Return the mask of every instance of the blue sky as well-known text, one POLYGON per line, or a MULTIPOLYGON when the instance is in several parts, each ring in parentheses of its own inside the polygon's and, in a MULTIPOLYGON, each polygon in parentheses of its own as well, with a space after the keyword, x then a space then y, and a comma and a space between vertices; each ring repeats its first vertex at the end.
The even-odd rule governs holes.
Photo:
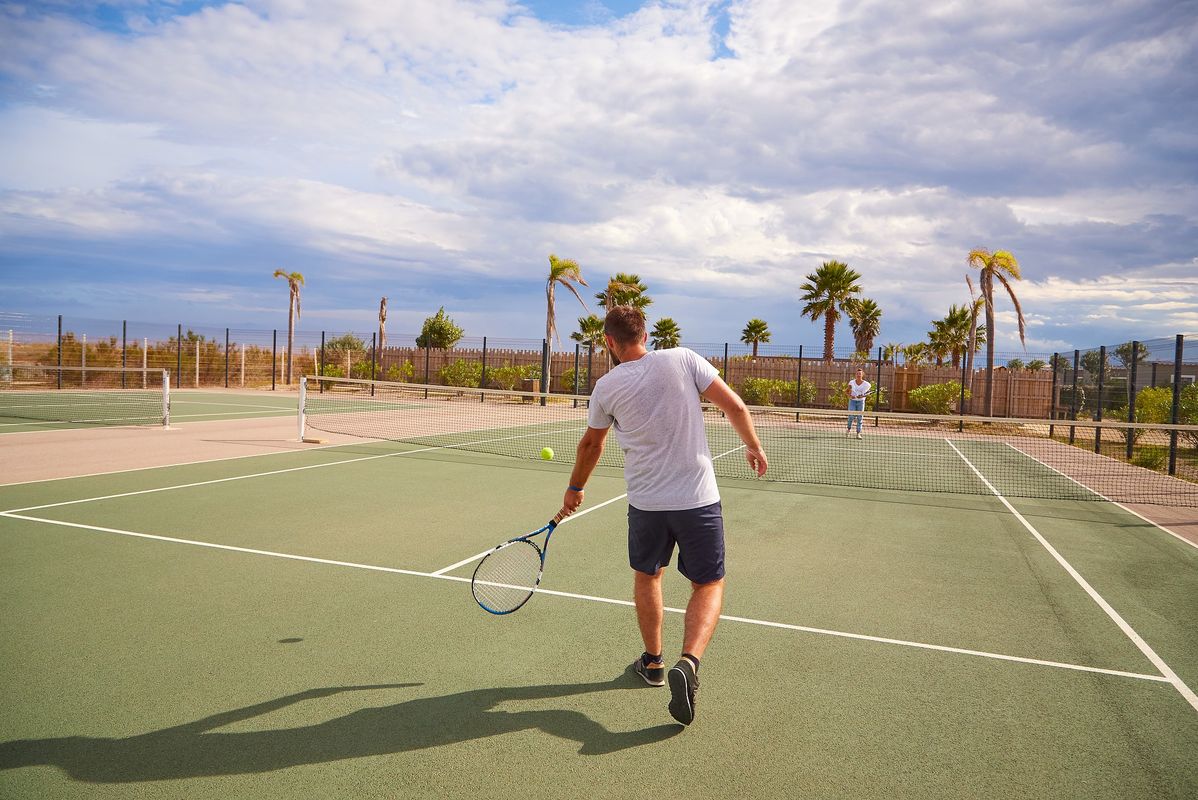
MULTIPOLYGON (((990 0, 977 3, 787 0, 529 2, 430 0, 248 0, 241 2, 62 1, 0 4, 0 311, 266 329, 286 326, 286 285, 270 277, 276 267, 305 273, 301 329, 371 330, 381 295, 389 298, 388 331, 410 333, 441 306, 472 336, 541 337, 548 253, 578 260, 595 293, 615 271, 636 272, 651 289, 650 321, 670 315, 690 342, 735 341, 751 316, 766 319, 777 343, 818 345, 822 328, 800 316, 799 286, 824 260, 840 259, 862 273, 863 291, 883 308, 881 342, 917 342, 952 303, 967 302, 965 256, 974 247, 1013 250, 1024 270, 1018 291, 1028 322, 1028 350, 1035 353, 1198 331, 1198 8, 1195 3, 990 0)), ((1019 350, 1011 305, 1001 299, 997 342, 1004 352, 1019 350)), ((584 309, 564 291, 558 301, 563 340, 584 309)))

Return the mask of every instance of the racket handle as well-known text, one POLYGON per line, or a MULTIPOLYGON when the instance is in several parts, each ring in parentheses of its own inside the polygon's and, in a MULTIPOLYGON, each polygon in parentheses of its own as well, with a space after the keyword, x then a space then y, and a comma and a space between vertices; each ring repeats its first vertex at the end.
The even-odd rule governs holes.
POLYGON ((555 517, 551 520, 550 525, 552 527, 556 527, 568 514, 567 510, 564 508, 562 508, 555 517))

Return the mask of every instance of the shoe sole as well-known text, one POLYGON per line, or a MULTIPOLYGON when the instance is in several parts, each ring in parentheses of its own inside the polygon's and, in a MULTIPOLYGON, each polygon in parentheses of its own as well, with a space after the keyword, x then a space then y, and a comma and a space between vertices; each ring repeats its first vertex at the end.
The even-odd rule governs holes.
POLYGON ((668 707, 671 716, 681 724, 688 725, 694 720, 695 712, 689 696, 686 676, 683 670, 677 667, 669 669, 667 676, 671 691, 671 700, 668 707))
POLYGON ((644 680, 647 685, 654 687, 660 687, 666 684, 665 678, 655 683, 646 672, 642 672, 641 669, 638 669, 638 664, 634 662, 633 667, 633 672, 644 680))

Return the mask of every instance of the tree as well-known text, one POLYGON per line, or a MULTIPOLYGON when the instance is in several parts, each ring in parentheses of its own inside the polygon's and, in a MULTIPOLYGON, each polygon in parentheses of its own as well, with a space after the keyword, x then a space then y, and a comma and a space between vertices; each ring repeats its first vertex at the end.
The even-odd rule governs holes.
POLYGON ((834 356, 835 323, 840 319, 841 312, 847 311, 846 304, 849 299, 862 291, 857 282, 862 276, 840 261, 827 261, 822 264, 816 272, 806 276, 807 280, 800 288, 804 293, 800 299, 806 303, 801 314, 810 318, 815 322, 824 319, 824 360, 830 362, 834 356))
POLYGON ((289 302, 287 352, 285 371, 285 381, 289 386, 292 382, 293 354, 295 322, 300 316, 300 287, 305 283, 304 276, 298 272, 289 273, 281 269, 276 269, 272 276, 276 278, 282 277, 287 280, 289 287, 289 302))
POLYGON ((741 341, 752 346, 752 357, 756 360, 758 353, 758 347, 759 343, 770 343, 771 334, 765 321, 757 318, 754 318, 749 320, 742 333, 741 341))
POLYGON ((1104 372, 1109 366, 1109 359, 1105 357, 1102 351, 1098 349, 1083 351, 1080 361, 1081 367, 1096 383, 1099 372, 1104 372))
MULTIPOLYGON (((565 286, 578 300, 585 311, 587 306, 575 287, 575 283, 587 286, 578 263, 571 259, 560 259, 552 252, 548 257, 550 267, 546 285, 547 310, 546 329, 546 340, 551 350, 555 338, 561 339, 557 336, 555 302, 555 289, 558 284, 565 286)), ((546 372, 542 386, 550 386, 552 358, 546 364, 546 372)))
POLYGON ((1008 293, 1017 313, 1018 328, 1021 344, 1026 348, 1025 330, 1026 325, 1021 306, 1008 277, 1014 280, 1022 280, 1020 266, 1012 253, 1001 249, 992 253, 985 249, 974 249, 968 254, 967 263, 980 271, 980 290, 985 312, 986 326, 988 335, 986 345, 987 360, 984 414, 991 417, 993 410, 993 383, 995 328, 994 311, 995 307, 994 282, 998 281, 1008 293))
POLYGON ((647 288, 636 274, 619 273, 611 277, 605 290, 595 295, 605 312, 611 308, 621 305, 629 305, 643 310, 654 301, 647 294, 647 288))
POLYGON ((888 363, 894 363, 898 355, 902 354, 903 345, 900 343, 892 342, 886 344, 883 349, 883 358, 888 363))
POLYGON ((680 346, 681 330, 672 318, 666 317, 658 320, 651 333, 651 342, 655 350, 670 349, 680 346))
POLYGON ((387 314, 387 299, 384 295, 381 299, 379 310, 378 347, 380 351, 385 347, 386 340, 385 329, 385 325, 387 314))
POLYGON ((1129 407, 1131 395, 1133 389, 1131 379, 1131 369, 1133 361, 1138 365, 1146 361, 1149 354, 1147 346, 1140 342, 1127 342, 1114 348, 1113 355, 1128 372, 1126 382, 1129 407), (1133 355, 1133 343, 1136 349, 1133 355))
POLYGON ((1026 364, 1026 369, 1033 372, 1042 370, 1046 368, 1047 362, 1041 359, 1032 359, 1026 364))
POLYGON ((578 331, 571 334, 570 338, 575 341, 601 351, 605 348, 604 329, 604 320, 593 313, 587 316, 578 318, 578 331))
POLYGON ((971 337, 971 328, 976 336, 975 318, 968 306, 958 306, 952 303, 946 316, 941 320, 932 324, 938 330, 942 342, 946 349, 946 355, 950 355, 953 368, 958 368, 961 364, 961 356, 967 351, 971 337))
POLYGON ((463 329, 457 326, 445 313, 444 306, 435 315, 424 320, 422 331, 416 339, 416 346, 423 348, 432 348, 445 349, 452 348, 464 335, 463 329))
POLYGON ((905 366, 920 366, 926 363, 929 355, 929 348, 927 344, 921 342, 907 345, 900 350, 903 354, 905 366))
POLYGON ((1006 367, 1012 371, 1020 371, 1026 369, 1025 364, 1022 359, 1016 358, 1007 360, 1006 367))
POLYGON ((880 331, 881 308, 871 299, 853 299, 847 303, 846 311, 855 340, 855 347, 857 351, 869 353, 872 349, 874 341, 880 331))

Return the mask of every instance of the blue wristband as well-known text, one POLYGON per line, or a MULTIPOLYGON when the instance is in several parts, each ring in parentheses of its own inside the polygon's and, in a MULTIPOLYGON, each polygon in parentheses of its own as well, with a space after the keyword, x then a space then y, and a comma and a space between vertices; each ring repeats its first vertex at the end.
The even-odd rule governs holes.
POLYGON ((578 492, 582 492, 584 491, 584 487, 579 487, 571 485, 567 487, 571 491, 578 492))

